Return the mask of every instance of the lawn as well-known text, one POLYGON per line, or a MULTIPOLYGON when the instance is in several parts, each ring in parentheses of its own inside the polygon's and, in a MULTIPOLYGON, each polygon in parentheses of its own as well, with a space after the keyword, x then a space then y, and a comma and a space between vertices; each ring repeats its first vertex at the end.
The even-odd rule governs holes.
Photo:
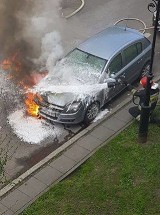
POLYGON ((160 127, 153 125, 149 125, 149 131, 148 142, 145 144, 138 144, 137 139, 138 123, 134 122, 134 123, 99 150, 87 161, 79 168, 67 178, 62 181, 55 186, 51 188, 48 192, 43 195, 20 215, 160 215, 160 127))

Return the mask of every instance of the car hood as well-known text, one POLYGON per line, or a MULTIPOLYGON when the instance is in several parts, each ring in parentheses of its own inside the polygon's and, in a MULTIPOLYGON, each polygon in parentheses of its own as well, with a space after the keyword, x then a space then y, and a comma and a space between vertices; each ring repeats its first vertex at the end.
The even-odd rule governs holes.
POLYGON ((65 105, 74 101, 83 101, 89 98, 95 97, 101 91, 107 88, 107 84, 105 83, 103 84, 88 85, 74 86, 51 86, 45 87, 43 90, 41 87, 41 96, 45 102, 46 101, 48 103, 60 106, 65 106, 65 105))
POLYGON ((45 95, 42 95, 42 98, 49 103, 52 104, 59 106, 65 106, 65 105, 74 101, 78 99, 78 96, 73 93, 54 93, 48 92, 50 93, 46 93, 45 95))

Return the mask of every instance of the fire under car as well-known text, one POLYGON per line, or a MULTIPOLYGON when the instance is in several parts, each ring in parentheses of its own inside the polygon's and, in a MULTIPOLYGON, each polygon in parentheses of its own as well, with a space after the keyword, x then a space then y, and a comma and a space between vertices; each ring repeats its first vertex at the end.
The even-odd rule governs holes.
POLYGON ((81 122, 88 124, 93 121, 98 114, 100 109, 109 101, 120 93, 125 87, 124 85, 120 84, 110 88, 107 87, 107 83, 112 79, 117 80, 123 76, 126 82, 131 83, 138 79, 140 77, 146 74, 150 66, 151 48, 151 43, 145 36, 136 30, 125 27, 111 26, 92 37, 88 39, 73 50, 57 64, 62 66, 55 65, 59 68, 53 78, 49 76, 45 78, 46 86, 50 85, 54 86, 57 82, 59 88, 63 84, 63 91, 55 92, 52 88, 44 93, 41 93, 41 99, 35 97, 35 101, 39 106, 39 110, 38 115, 51 121, 66 124, 77 124, 81 122), (76 85, 80 87, 79 94, 77 88, 71 87, 68 91, 68 86, 76 85), (89 86, 95 89, 91 92, 86 90, 89 86), (64 79, 69 82, 66 84, 62 83, 64 79))

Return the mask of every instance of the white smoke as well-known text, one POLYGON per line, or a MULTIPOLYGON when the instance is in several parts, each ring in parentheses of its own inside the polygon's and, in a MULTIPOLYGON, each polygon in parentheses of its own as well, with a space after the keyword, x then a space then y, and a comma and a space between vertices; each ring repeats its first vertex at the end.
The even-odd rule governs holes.
POLYGON ((61 38, 59 33, 55 31, 54 32, 48 33, 42 38, 41 49, 41 54, 39 58, 38 59, 34 59, 33 62, 42 66, 45 66, 48 71, 51 72, 52 72, 53 69, 57 60, 62 57, 63 53, 63 49, 61 43, 61 38))
MULTIPOLYGON (((50 32, 57 31, 62 33, 65 28, 65 19, 62 17, 60 9, 60 5, 61 1, 59 0, 40 0, 36 1, 32 0, 28 0, 24 5, 22 9, 17 11, 16 16, 15 14, 18 23, 20 24, 21 28, 19 32, 18 32, 16 36, 18 40, 22 39, 24 41, 32 48, 32 53, 27 57, 32 58, 32 56, 37 57, 39 56, 41 49, 41 41, 42 37, 43 37, 50 32)), ((17 2, 17 6, 18 8, 18 4, 17 2)))

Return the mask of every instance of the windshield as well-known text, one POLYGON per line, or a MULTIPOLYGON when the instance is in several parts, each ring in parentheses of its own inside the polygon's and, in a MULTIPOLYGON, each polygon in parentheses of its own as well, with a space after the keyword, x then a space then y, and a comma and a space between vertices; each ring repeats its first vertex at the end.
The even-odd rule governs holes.
POLYGON ((101 74, 104 67, 106 63, 106 60, 103 59, 90 54, 82 51, 78 49, 73 50, 70 54, 66 57, 67 62, 69 63, 76 64, 82 67, 86 68, 90 67, 91 68, 93 73, 97 73, 97 76, 99 73, 99 75, 101 74))
POLYGON ((106 60, 100 58, 84 52, 77 49, 75 49, 59 62, 56 65, 53 70, 49 72, 48 76, 42 81, 46 83, 46 85, 72 85, 76 86, 86 84, 86 85, 90 85, 98 83, 101 74, 104 67, 106 63, 106 60))

